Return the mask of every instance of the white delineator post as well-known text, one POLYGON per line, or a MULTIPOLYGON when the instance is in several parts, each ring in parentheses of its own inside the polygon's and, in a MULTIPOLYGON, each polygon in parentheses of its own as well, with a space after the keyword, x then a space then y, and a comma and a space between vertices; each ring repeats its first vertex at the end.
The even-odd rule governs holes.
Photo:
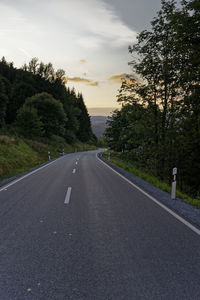
POLYGON ((49 151, 48 154, 48 159, 51 160, 50 153, 49 151))
POLYGON ((172 186, 171 195, 171 199, 176 199, 176 182, 177 168, 173 168, 173 172, 172 173, 173 177, 172 186))

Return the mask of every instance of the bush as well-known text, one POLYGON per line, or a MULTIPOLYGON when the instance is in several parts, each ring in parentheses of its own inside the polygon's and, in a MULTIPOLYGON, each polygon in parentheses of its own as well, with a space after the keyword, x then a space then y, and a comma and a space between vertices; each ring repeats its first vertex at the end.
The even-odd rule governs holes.
POLYGON ((24 136, 30 138, 31 138, 43 135, 42 134, 42 129, 43 125, 37 113, 36 109, 32 108, 34 107, 29 107, 25 105, 18 110, 16 124, 18 128, 18 131, 24 136))
POLYGON ((5 124, 6 108, 8 100, 8 97, 7 97, 4 85, 4 83, 1 77, 0 78, 0 127, 1 127, 5 124))
POLYGON ((47 93, 40 93, 26 99, 25 106, 32 107, 36 109, 39 116, 43 124, 44 136, 50 137, 54 134, 63 136, 65 131, 65 123, 67 119, 62 105, 61 102, 53 98, 53 96, 47 93))
POLYGON ((76 137, 74 133, 70 130, 66 130, 65 138, 67 142, 67 143, 72 144, 74 144, 76 141, 76 137))

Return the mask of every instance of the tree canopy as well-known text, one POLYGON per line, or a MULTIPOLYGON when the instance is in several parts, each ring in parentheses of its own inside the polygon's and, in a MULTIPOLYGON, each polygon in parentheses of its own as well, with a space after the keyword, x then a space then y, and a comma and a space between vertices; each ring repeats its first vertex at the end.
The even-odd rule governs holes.
POLYGON ((199 154, 200 144, 200 72, 200 5, 198 0, 184 0, 179 7, 174 0, 169 1, 163 0, 161 9, 151 23, 151 30, 145 30, 138 34, 137 43, 129 47, 129 51, 134 59, 129 63, 135 75, 131 74, 129 78, 124 80, 118 95, 118 100, 122 105, 122 110, 115 111, 109 122, 109 126, 106 133, 108 143, 113 150, 124 151, 132 158, 161 179, 170 181, 172 168, 176 166, 179 171, 179 188, 196 196, 200 191, 200 158, 199 154))
POLYGON ((86 142, 94 142, 95 138, 92 132, 89 115, 83 99, 82 95, 76 93, 74 89, 70 89, 65 86, 66 82, 65 71, 61 69, 55 71, 51 63, 47 63, 39 62, 38 58, 33 58, 28 64, 24 64, 20 69, 15 68, 13 63, 8 63, 4 57, 0 61, 0 127, 7 125, 21 127, 19 131, 28 137, 29 132, 33 136, 35 135, 50 136, 54 134, 63 136, 68 142, 72 143, 79 139, 86 142), (31 122, 35 130, 30 131, 29 129, 31 122), (28 123, 28 117, 25 116, 26 112, 32 120, 28 123), (33 124, 35 121, 35 128, 33 124))

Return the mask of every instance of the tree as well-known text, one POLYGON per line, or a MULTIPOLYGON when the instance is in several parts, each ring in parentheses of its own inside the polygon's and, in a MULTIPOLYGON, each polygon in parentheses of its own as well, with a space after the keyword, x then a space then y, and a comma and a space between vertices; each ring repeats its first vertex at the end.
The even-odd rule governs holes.
POLYGON ((150 168, 152 168, 152 161, 154 161, 154 156, 152 152, 152 145, 153 127, 151 123, 152 117, 152 113, 150 109, 144 107, 140 104, 136 103, 132 104, 128 103, 129 104, 124 104, 121 110, 116 110, 108 121, 108 127, 105 134, 108 143, 110 147, 116 151, 125 152, 123 151, 128 151, 132 158, 142 161, 145 161, 146 165, 150 168), (151 158, 149 161, 149 157, 151 158))
POLYGON ((65 84, 66 82, 65 71, 63 69, 59 69, 57 70, 55 76, 56 74, 56 79, 60 81, 60 82, 65 84))
POLYGON ((15 81, 12 86, 12 88, 10 94, 10 100, 8 104, 7 113, 7 117, 6 119, 9 124, 13 123, 16 120, 17 112, 23 105, 25 102, 26 98, 31 96, 35 94, 36 90, 35 89, 32 85, 27 82, 21 80, 19 81, 15 81))
POLYGON ((137 43, 129 47, 129 51, 135 58, 129 63, 135 74, 124 80, 118 95, 118 100, 122 105, 122 109, 114 113, 106 133, 110 146, 116 150, 122 150, 125 144, 130 156, 162 179, 170 180, 172 167, 177 166, 179 170, 179 182, 182 189, 194 195, 200 193, 200 158, 198 154, 200 147, 200 90, 199 86, 200 76, 200 5, 198 0, 185 0, 181 2, 182 7, 178 7, 174 0, 169 1, 163 0, 161 9, 151 23, 151 30, 141 32, 138 36, 137 43))
POLYGON ((91 140, 91 139, 95 139, 94 135, 93 135, 91 127, 91 123, 89 115, 86 107, 84 102, 82 94, 78 94, 77 101, 76 101, 78 109, 82 112, 81 113, 78 117, 79 125, 78 138, 83 142, 87 142, 91 140))
POLYGON ((25 137, 30 138, 38 137, 42 135, 42 133, 43 123, 41 122, 36 109, 32 107, 25 105, 18 110, 17 115, 16 124, 20 133, 25 137))
POLYGON ((74 89, 66 88, 65 83, 66 85, 65 71, 61 69, 54 71, 52 63, 46 64, 42 62, 39 62, 37 58, 33 58, 29 63, 25 64, 20 69, 14 68, 13 63, 8 63, 4 57, 0 62, 0 75, 3 81, 4 88, 1 89, 2 93, 7 96, 7 102, 6 115, 5 113, 5 109, 2 108, 3 118, 6 124, 9 124, 14 127, 18 110, 25 105, 26 99, 36 94, 47 93, 57 101, 56 109, 53 109, 53 104, 46 103, 44 99, 40 101, 40 105, 34 101, 34 106, 43 124, 43 136, 47 135, 58 134, 63 135, 67 141, 71 143, 80 138, 85 141, 93 143, 96 143, 96 138, 93 134, 91 129, 90 118, 84 103, 83 98, 79 99, 81 95, 76 95, 74 89), (42 102, 44 107, 42 109, 42 102))
POLYGON ((80 107, 77 106, 77 97, 75 92, 74 89, 70 90, 71 89, 67 89, 63 103, 64 110, 65 112, 68 117, 66 124, 67 131, 68 130, 70 130, 73 134, 73 135, 77 136, 80 126, 79 120, 78 119, 81 113, 81 111, 80 107))
POLYGON ((103 135, 99 137, 97 144, 97 146, 103 148, 103 147, 107 147, 107 144, 105 135, 103 135))
POLYGON ((199 85, 200 79, 200 3, 196 0, 192 0, 188 1, 182 1, 183 8, 171 17, 174 33, 175 31, 174 40, 174 47, 179 59, 179 76, 178 80, 180 88, 183 92, 182 103, 180 114, 180 126, 182 129, 180 132, 181 150, 179 154, 179 160, 181 161, 182 175, 182 183, 185 187, 186 190, 195 195, 200 189, 200 158, 199 154, 200 144, 200 89, 199 85))
POLYGON ((125 140, 122 132, 126 126, 125 121, 123 117, 122 110, 115 110, 112 115, 112 117, 108 118, 107 123, 107 127, 105 133, 106 141, 111 148, 116 151, 121 151, 124 149, 124 145, 127 141, 125 140))
POLYGON ((175 1, 165 1, 163 0, 161 9, 151 23, 152 26, 151 31, 142 31, 138 36, 138 40, 137 44, 129 48, 130 53, 137 53, 140 57, 139 61, 135 60, 131 63, 133 70, 137 72, 143 80, 145 84, 138 92, 146 103, 154 110, 154 141, 158 150, 159 167, 160 171, 160 176, 163 177, 168 167, 166 164, 166 150, 173 155, 173 150, 168 142, 168 132, 169 128, 174 126, 179 108, 179 100, 182 92, 178 83, 178 71, 179 66, 174 47, 174 32, 172 24, 172 16, 177 12, 175 1), (158 106, 160 108, 161 114, 160 116, 158 106), (157 118, 161 116, 160 120, 157 118))
POLYGON ((35 57, 34 59, 33 57, 29 63, 28 67, 28 71, 34 73, 32 74, 36 75, 38 66, 39 66, 38 60, 39 59, 35 57))
POLYGON ((1 127, 5 124, 6 108, 7 107, 8 97, 7 98, 5 87, 3 78, 0 75, 0 127, 1 127))
POLYGON ((66 120, 66 116, 64 112, 62 104, 57 100, 53 98, 50 94, 46 93, 40 93, 26 99, 25 106, 30 107, 32 107, 36 109, 41 121, 43 125, 43 127, 44 135, 49 137, 53 134, 60 135, 64 136, 65 131, 65 127, 64 127, 66 120))

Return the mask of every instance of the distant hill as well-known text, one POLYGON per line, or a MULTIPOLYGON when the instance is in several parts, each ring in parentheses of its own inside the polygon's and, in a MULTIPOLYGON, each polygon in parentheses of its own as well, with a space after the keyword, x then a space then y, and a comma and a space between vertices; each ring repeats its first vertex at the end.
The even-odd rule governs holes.
POLYGON ((97 137, 98 138, 103 135, 104 131, 105 133, 106 126, 106 122, 108 117, 104 116, 92 116, 90 117, 91 121, 92 129, 93 132, 97 137))
MULTIPOLYGON (((113 111, 117 109, 117 107, 91 107, 93 108, 89 107, 87 108, 88 110, 88 112, 90 116, 111 116, 113 111)), ((118 108, 120 108, 119 106, 118 108)))

